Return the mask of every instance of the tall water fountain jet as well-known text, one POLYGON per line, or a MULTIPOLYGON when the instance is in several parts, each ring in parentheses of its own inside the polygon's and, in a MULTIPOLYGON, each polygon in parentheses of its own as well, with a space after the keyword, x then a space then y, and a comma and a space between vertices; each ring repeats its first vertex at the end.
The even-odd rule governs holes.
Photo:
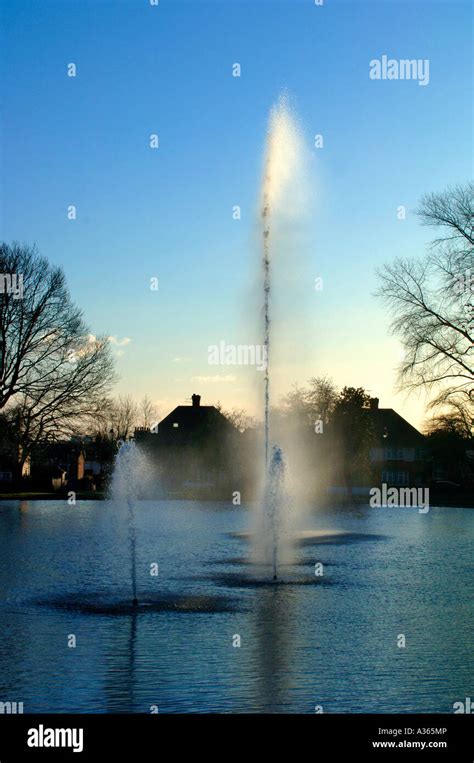
POLYGON ((269 459, 270 437, 270 359, 272 322, 270 313, 272 286, 272 260, 275 228, 281 220, 285 197, 292 185, 301 167, 302 144, 297 123, 288 105, 287 98, 282 95, 271 111, 267 140, 265 165, 262 189, 262 199, 261 218, 262 223, 263 305, 263 339, 266 364, 264 380, 264 446, 265 484, 262 505, 263 516, 260 525, 260 531, 263 535, 263 539, 257 539, 257 546, 264 550, 264 560, 269 563, 267 544, 269 538, 271 543, 271 563, 274 581, 278 579, 278 564, 282 557, 281 548, 284 527, 288 539, 288 527, 283 513, 289 509, 284 483, 285 477, 285 469, 282 451, 277 445, 273 446, 272 458, 269 459))
POLYGON ((130 561, 130 576, 133 606, 138 606, 136 554, 135 502, 142 489, 144 474, 144 459, 134 441, 122 443, 116 456, 112 482, 112 498, 117 508, 124 507, 126 511, 128 528, 130 561))

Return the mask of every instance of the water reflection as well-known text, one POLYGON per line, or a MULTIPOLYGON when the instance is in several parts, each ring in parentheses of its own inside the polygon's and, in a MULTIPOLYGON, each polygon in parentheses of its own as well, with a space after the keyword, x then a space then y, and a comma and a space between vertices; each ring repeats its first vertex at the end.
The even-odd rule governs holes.
POLYGON ((470 623, 473 617, 471 540, 474 528, 474 512, 460 509, 432 510, 426 515, 400 510, 342 512, 314 519, 314 530, 332 531, 332 543, 313 533, 311 544, 298 547, 298 564, 287 572, 284 583, 255 585, 255 570, 245 563, 247 546, 241 535, 248 526, 245 514, 194 502, 144 502, 137 513, 138 559, 143 597, 155 605, 135 611, 130 606, 127 530, 125 522, 122 544, 109 529, 108 506, 99 502, 81 503, 72 510, 62 502, 14 502, 0 506, 0 701, 23 701, 27 712, 149 712, 153 704, 163 712, 313 712, 315 704, 322 704, 325 712, 450 712, 453 703, 471 695, 472 673, 470 623), (160 577, 147 576, 150 560, 160 560, 160 577), (325 575, 315 586, 314 561, 322 561, 325 575), (235 632, 242 635, 242 648, 233 649, 230 639, 235 632), (67 648, 67 635, 77 634, 77 649, 67 648), (397 634, 405 633, 407 649, 397 648, 397 634))
POLYGON ((136 707, 135 689, 137 678, 137 632, 139 625, 139 616, 132 612, 128 617, 116 622, 116 628, 113 643, 109 643, 107 651, 103 656, 106 667, 105 683, 104 687, 107 704, 107 712, 134 712, 136 707))
POLYGON ((288 705, 288 694, 290 687, 297 636, 295 624, 296 620, 297 595, 279 585, 259 591, 254 618, 255 635, 253 660, 258 667, 257 671, 258 679, 258 694, 257 705, 264 712, 276 712, 288 705))

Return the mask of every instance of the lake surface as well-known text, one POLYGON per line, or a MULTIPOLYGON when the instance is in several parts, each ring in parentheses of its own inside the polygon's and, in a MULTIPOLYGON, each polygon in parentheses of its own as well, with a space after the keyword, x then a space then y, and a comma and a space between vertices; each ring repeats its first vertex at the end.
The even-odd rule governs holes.
POLYGON ((433 507, 426 515, 408 508, 347 508, 324 513, 315 510, 305 526, 326 533, 298 549, 297 565, 281 574, 287 584, 253 585, 253 571, 243 562, 248 552, 248 541, 237 534, 249 528, 250 509, 212 502, 172 501, 142 502, 137 505, 137 569, 140 597, 156 604, 135 614, 120 606, 130 600, 127 519, 108 502, 80 502, 74 507, 58 501, 0 502, 0 701, 24 702, 24 712, 150 712, 153 705, 161 712, 286 712, 313 713, 318 705, 327 713, 453 712, 453 703, 472 695, 473 602, 472 598, 474 510, 433 507), (315 563, 323 563, 323 577, 315 576, 315 563), (406 648, 396 646, 399 635, 405 635, 406 648))

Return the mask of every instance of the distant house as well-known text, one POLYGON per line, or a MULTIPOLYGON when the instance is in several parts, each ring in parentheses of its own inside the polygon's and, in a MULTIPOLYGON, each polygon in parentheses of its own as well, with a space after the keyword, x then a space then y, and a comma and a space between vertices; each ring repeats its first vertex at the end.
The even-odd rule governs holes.
POLYGON ((106 484, 111 472, 115 455, 115 447, 113 439, 104 436, 82 437, 81 442, 84 457, 83 472, 83 478, 88 482, 100 489, 106 484))
POLYGON ((385 483, 390 486, 419 486, 427 482, 426 443, 425 437, 394 410, 390 408, 379 408, 379 398, 372 398, 370 408, 370 413, 373 423, 375 435, 375 443, 370 452, 370 460, 372 467, 374 485, 385 483))
POLYGON ((51 483, 54 491, 62 490, 66 487, 67 481, 67 473, 65 469, 58 466, 53 466, 50 470, 51 483))
MULTIPOLYGON (((263 443, 260 433, 252 430, 242 433, 214 406, 202 406, 200 395, 193 394, 191 405, 178 405, 151 431, 142 428, 135 430, 135 439, 152 458, 161 485, 167 495, 197 498, 229 498, 235 490, 245 490, 247 494, 254 494, 263 443)), ((367 495, 370 487, 379 485, 416 487, 426 485, 430 479, 430 462, 427 456, 426 438, 392 408, 379 408, 379 399, 373 398, 367 411, 371 421, 371 444, 368 463, 350 486, 351 494, 367 495)), ((311 450, 314 439, 303 426, 298 430, 301 446, 308 452, 308 462, 301 460, 302 468, 306 468, 304 481, 310 482, 315 472, 320 476, 315 482, 317 491, 321 489, 321 454, 311 450)), ((329 453, 334 449, 336 463, 332 472, 334 483, 326 482, 327 494, 347 494, 348 484, 344 482, 334 440, 328 439, 329 453)))
POLYGON ((192 405, 179 405, 159 423, 154 433, 139 429, 135 430, 135 439, 155 458, 162 484, 167 493, 197 497, 210 496, 214 497, 231 495, 233 490, 239 489, 238 478, 240 471, 240 448, 241 432, 214 406, 200 406, 201 395, 192 394, 192 405))
POLYGON ((201 445, 221 437, 233 436, 237 430, 231 422, 214 406, 200 406, 201 395, 192 394, 192 406, 179 405, 158 424, 158 432, 161 441, 170 444, 191 445, 197 443, 201 445))

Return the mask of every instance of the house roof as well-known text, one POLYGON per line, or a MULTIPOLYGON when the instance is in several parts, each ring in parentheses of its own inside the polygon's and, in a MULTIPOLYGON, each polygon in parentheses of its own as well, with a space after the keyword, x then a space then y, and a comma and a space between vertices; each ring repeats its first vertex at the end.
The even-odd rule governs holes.
POLYGON ((196 446, 203 445, 207 442, 240 435, 236 427, 214 406, 191 406, 179 405, 158 424, 158 439, 156 445, 160 442, 164 444, 187 444, 196 446))
POLYGON ((370 411, 374 426, 377 439, 386 446, 396 445, 400 447, 419 447, 423 445, 425 441, 425 437, 414 427, 392 408, 378 408, 370 411))
POLYGON ((235 428, 231 422, 214 406, 191 406, 179 405, 159 423, 158 432, 163 428, 173 427, 174 422, 188 429, 198 428, 202 426, 209 426, 234 430, 235 428))

